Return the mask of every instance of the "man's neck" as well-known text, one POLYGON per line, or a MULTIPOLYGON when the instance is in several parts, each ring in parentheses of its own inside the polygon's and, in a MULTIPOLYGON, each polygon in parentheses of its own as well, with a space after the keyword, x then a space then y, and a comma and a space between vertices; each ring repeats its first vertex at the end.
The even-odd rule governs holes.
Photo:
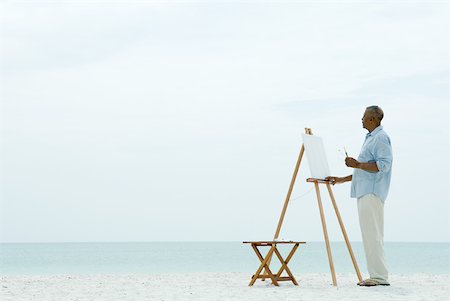
POLYGON ((368 132, 371 133, 377 128, 381 125, 379 123, 378 125, 376 125, 372 128, 366 130, 370 131, 368 132))

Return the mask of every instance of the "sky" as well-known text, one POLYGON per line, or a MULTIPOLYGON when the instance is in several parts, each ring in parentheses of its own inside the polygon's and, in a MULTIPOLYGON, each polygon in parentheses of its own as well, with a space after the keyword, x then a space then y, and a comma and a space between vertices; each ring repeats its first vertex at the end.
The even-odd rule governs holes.
MULTIPOLYGON (((0 68, 0 242, 181 241, 222 241, 271 240, 274 234, 302 143, 301 136, 306 126, 323 139, 332 175, 347 176, 353 171, 344 165, 344 146, 351 157, 357 157, 367 131, 361 127, 361 119, 366 106, 379 105, 386 113, 382 123, 392 142, 394 158, 391 188, 385 204, 385 241, 450 242, 450 96, 449 1, 48 1, 1 1, 0 68)), ((285 240, 324 241, 313 185, 304 181, 310 176, 307 161, 303 158, 280 235, 285 240)), ((350 198, 350 187, 349 183, 332 187, 350 240, 361 241, 355 198, 350 198)), ((321 189, 330 240, 339 242, 343 239, 326 190, 321 189)))

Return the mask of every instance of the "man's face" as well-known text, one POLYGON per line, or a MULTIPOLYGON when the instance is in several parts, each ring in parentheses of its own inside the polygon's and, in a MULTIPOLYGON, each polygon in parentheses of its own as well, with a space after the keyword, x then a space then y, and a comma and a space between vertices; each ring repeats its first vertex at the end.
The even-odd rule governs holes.
POLYGON ((370 130, 369 129, 368 127, 370 127, 372 122, 373 122, 373 118, 370 113, 366 110, 362 118, 362 124, 363 128, 370 130))

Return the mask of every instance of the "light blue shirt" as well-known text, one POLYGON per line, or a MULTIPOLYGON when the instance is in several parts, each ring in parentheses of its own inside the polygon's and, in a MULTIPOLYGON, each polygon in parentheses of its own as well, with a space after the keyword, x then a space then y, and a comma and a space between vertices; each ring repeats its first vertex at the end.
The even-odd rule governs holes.
POLYGON ((351 189, 351 197, 355 198, 359 198, 367 194, 373 194, 379 197, 384 204, 388 194, 390 184, 393 158, 392 153, 392 149, 389 137, 380 125, 370 133, 367 134, 360 153, 357 159, 361 163, 376 162, 379 172, 370 172, 355 168, 352 178, 351 189))

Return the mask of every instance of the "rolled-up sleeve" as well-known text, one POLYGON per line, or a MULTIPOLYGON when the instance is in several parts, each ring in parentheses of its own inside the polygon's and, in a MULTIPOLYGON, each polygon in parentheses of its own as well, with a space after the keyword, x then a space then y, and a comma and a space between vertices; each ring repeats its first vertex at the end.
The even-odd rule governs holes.
POLYGON ((393 156, 392 153, 392 149, 389 138, 385 136, 381 136, 383 137, 377 137, 375 145, 374 154, 374 158, 378 168, 379 172, 387 172, 390 170, 392 163, 393 156))
POLYGON ((357 161, 361 162, 376 163, 378 170, 377 172, 371 172, 360 169, 354 169, 352 178, 351 193, 351 197, 359 198, 367 194, 373 194, 379 197, 384 202, 386 200, 389 190, 392 171, 393 157, 392 148, 389 136, 384 131, 381 125, 378 128, 367 134, 357 161))

